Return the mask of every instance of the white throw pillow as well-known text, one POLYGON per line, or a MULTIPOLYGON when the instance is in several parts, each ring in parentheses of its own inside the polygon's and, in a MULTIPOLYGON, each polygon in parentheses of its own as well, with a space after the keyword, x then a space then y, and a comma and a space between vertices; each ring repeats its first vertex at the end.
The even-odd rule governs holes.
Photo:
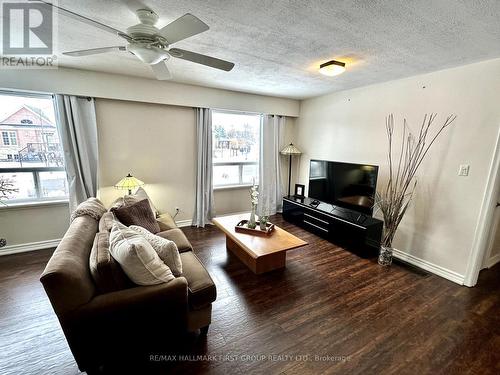
POLYGON ((153 248, 157 253, 162 261, 170 268, 174 276, 180 276, 182 273, 182 264, 180 255, 177 246, 174 242, 169 240, 153 234, 146 229, 140 226, 132 225, 129 228, 139 233, 150 243, 153 248))
POLYGON ((120 265, 125 273, 135 284, 142 285, 154 285, 171 281, 175 278, 170 269, 160 258, 149 242, 140 234, 116 221, 113 224, 110 235, 110 252, 113 257, 120 265))

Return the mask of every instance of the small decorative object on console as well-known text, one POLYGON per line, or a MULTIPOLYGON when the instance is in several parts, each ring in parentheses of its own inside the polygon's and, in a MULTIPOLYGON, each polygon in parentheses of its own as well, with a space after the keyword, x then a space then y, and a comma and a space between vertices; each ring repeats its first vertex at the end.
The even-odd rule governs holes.
POLYGON ((0 248, 5 247, 7 244, 7 240, 4 238, 0 238, 0 248))
POLYGON ((294 197, 297 198, 304 198, 305 186, 306 185, 299 184, 295 184, 295 192, 294 197))

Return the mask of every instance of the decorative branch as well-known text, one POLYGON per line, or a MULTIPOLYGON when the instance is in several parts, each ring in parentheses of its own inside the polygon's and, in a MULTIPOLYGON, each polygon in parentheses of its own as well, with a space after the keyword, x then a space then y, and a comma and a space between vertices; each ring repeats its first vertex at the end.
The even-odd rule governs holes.
POLYGON ((389 175, 388 181, 386 186, 381 193, 377 193, 377 204, 382 212, 384 220, 384 225, 385 229, 382 241, 382 245, 386 247, 392 247, 392 242, 398 227, 406 212, 412 200, 417 183, 416 174, 422 162, 433 144, 443 131, 453 123, 456 118, 456 115, 449 115, 443 124, 437 131, 433 137, 428 141, 429 133, 438 114, 431 113, 430 115, 425 115, 417 137, 414 136, 408 127, 406 119, 404 119, 399 159, 397 157, 397 166, 394 162, 393 148, 394 136, 394 117, 391 113, 386 119, 386 128, 388 140, 388 153, 389 175))
POLYGON ((14 189, 14 185, 13 181, 4 177, 0 176, 0 202, 3 203, 1 199, 8 199, 9 195, 19 191, 19 189, 15 188, 14 189))

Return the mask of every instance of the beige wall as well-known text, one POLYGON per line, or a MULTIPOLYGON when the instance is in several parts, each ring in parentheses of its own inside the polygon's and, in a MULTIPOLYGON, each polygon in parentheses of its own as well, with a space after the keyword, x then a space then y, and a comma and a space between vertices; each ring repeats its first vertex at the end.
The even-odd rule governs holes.
POLYGON ((474 237, 500 123, 500 59, 337 93, 303 101, 297 127, 297 144, 305 153, 301 160, 299 180, 306 184, 308 179, 309 159, 313 158, 375 164, 380 166, 378 187, 382 187, 387 176, 385 118, 390 113, 394 113, 398 129, 405 117, 414 131, 419 127, 425 113, 439 112, 438 122, 442 121, 447 114, 454 113, 458 116, 455 125, 440 138, 419 171, 419 180, 414 203, 401 224, 394 243, 396 248, 433 264, 461 275, 465 273, 474 237), (469 177, 458 177, 459 164, 471 164, 469 177))
MULTIPOLYGON (((114 184, 129 172, 146 183, 145 188, 161 212, 175 213, 175 207, 182 209, 175 220, 190 220, 194 211, 195 181, 195 117, 193 108, 103 99, 98 99, 96 103, 99 143, 99 196, 107 206, 123 193, 113 188, 114 184)), ((216 214, 219 215, 249 210, 248 188, 216 190, 214 194, 216 214)), ((288 117, 284 138, 287 142, 293 133, 295 120, 288 117)))
POLYGON ((4 207, 0 208, 0 238, 6 238, 8 242, 8 246, 23 244, 28 244, 36 242, 55 240, 62 238, 67 228, 69 221, 69 209, 66 203, 47 206, 46 205, 33 207, 4 207))
POLYGON ((67 94, 143 102, 194 107, 202 107, 256 112, 289 116, 298 117, 300 104, 298 100, 239 92, 178 83, 170 81, 161 81, 122 75, 63 68, 52 70, 44 70, 28 69, 12 70, 0 69, 0 88, 67 94))
MULTIPOLYGON (((106 202, 119 194, 111 186, 129 170, 148 182, 147 189, 163 211, 173 212, 176 205, 182 210, 177 219, 181 220, 191 218, 193 209, 192 199, 194 195, 193 154, 194 115, 191 107, 205 107, 298 116, 299 110, 299 101, 290 99, 273 97, 134 77, 64 68, 53 70, 0 70, 0 88, 51 93, 58 93, 116 99, 116 113, 111 104, 112 100, 98 99, 98 119, 100 136, 105 137, 100 147, 106 162, 101 161, 101 194, 106 202), (137 126, 145 130, 140 134, 135 130, 137 126), (132 148, 122 147, 126 144, 132 148), (127 128, 130 134, 124 133, 127 128)), ((42 206, 34 208, 0 210, 0 237, 6 237, 11 245, 57 239, 66 231, 68 224, 68 213, 59 206, 42 206), (26 230, 27 226, 35 228, 31 232, 26 230)), ((247 210, 247 189, 216 191, 217 213, 224 213, 247 210)))

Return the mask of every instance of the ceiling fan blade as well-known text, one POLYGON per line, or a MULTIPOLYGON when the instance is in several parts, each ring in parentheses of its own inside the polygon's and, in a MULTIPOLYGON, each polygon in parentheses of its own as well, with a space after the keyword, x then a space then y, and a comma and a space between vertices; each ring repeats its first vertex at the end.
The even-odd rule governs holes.
POLYGON ((165 38, 170 45, 179 41, 208 30, 209 26, 195 16, 189 13, 187 13, 172 22, 166 26, 159 30, 159 34, 165 38))
POLYGON ((153 71, 153 72, 158 80, 168 80, 172 78, 171 74, 166 64, 166 61, 162 61, 158 63, 153 65, 150 65, 153 71))
POLYGON ((63 55, 72 56, 84 56, 98 54, 115 51, 126 51, 126 47, 122 46, 115 46, 111 47, 107 47, 90 49, 73 51, 68 52, 64 52, 63 55))
POLYGON ((42 3, 57 10, 59 13, 69 17, 88 24, 114 34, 116 35, 119 33, 124 34, 124 33, 110 26, 103 24, 99 22, 66 9, 43 0, 29 0, 32 1, 42 3))
POLYGON ((196 53, 189 51, 176 48, 168 50, 171 56, 204 65, 225 71, 229 71, 233 69, 234 63, 223 60, 205 55, 196 53))

